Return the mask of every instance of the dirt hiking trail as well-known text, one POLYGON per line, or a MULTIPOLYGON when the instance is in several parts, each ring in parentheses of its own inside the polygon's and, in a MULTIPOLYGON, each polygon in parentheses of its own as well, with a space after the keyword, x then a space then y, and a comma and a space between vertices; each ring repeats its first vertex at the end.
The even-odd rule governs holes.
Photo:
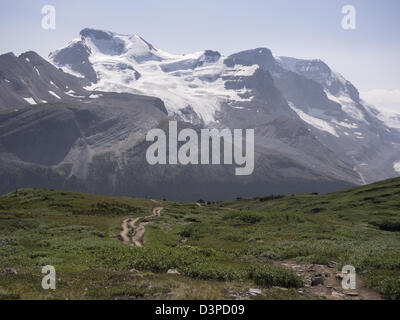
MULTIPOLYGON (((143 222, 138 225, 137 224, 141 217, 135 218, 128 218, 122 221, 121 226, 122 230, 119 235, 119 239, 123 242, 128 245, 139 247, 143 247, 143 239, 145 231, 145 225, 151 222, 143 222)), ((164 208, 162 207, 156 207, 152 209, 152 215, 144 217, 142 218, 153 220, 153 218, 160 216, 161 212, 164 208)))

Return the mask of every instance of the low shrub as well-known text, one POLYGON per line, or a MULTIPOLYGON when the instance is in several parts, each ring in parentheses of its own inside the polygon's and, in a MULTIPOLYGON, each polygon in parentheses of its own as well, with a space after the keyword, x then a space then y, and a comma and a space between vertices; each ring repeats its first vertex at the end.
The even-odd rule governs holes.
POLYGON ((230 267, 215 263, 195 263, 190 265, 183 268, 182 273, 187 276, 198 279, 205 280, 228 281, 238 280, 245 277, 246 273, 230 267))
POLYGON ((252 267, 249 271, 249 278, 253 280, 257 284, 261 286, 267 287, 278 286, 288 288, 298 288, 303 285, 302 280, 291 270, 272 265, 259 265, 252 267))
POLYGON ((380 271, 375 271, 367 273, 366 281, 366 285, 371 288, 378 290, 384 297, 388 299, 399 300, 400 298, 400 274, 398 270, 396 271, 390 270, 386 271, 378 270, 380 271))
POLYGON ((264 214, 262 213, 256 212, 252 212, 246 211, 248 212, 233 212, 225 215, 224 218, 229 219, 235 219, 245 223, 252 224, 258 223, 259 222, 264 218, 264 214))

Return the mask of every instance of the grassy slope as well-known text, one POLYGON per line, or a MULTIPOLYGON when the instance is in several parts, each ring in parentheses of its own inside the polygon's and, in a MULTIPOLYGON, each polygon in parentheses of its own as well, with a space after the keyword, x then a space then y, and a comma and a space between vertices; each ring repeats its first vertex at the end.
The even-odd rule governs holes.
POLYGON ((0 275, 0 298, 63 298, 87 299, 124 297, 175 298, 229 298, 228 292, 264 285, 264 298, 298 298, 296 288, 285 291, 270 287, 277 286, 294 288, 300 285, 299 279, 292 272, 269 265, 273 261, 295 258, 308 262, 325 264, 332 260, 354 265, 369 285, 391 298, 400 298, 400 232, 400 198, 400 179, 392 179, 371 185, 324 195, 293 195, 282 197, 269 197, 214 203, 199 208, 196 204, 161 201, 157 204, 149 200, 130 198, 115 198, 78 193, 31 189, 21 190, 0 196, 0 268, 11 267, 18 271, 17 275, 0 275), (121 244, 117 238, 122 218, 148 215, 153 206, 165 206, 162 216, 146 227, 145 248, 134 248, 121 244), (41 289, 41 267, 48 264, 55 265, 57 272, 57 290, 50 292, 41 289), (170 268, 177 268, 184 274, 178 277, 164 273, 170 268), (140 270, 139 274, 128 271, 133 268, 140 270))

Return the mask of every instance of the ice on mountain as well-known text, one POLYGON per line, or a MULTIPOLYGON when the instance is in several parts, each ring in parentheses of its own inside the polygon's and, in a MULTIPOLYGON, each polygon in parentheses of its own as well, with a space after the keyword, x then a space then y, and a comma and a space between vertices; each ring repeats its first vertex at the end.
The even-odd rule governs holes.
POLYGON ((220 108, 221 103, 227 101, 250 101, 251 99, 246 89, 238 90, 226 90, 224 77, 229 76, 245 77, 253 75, 259 66, 238 66, 234 68, 228 68, 223 62, 224 58, 216 51, 207 50, 185 55, 173 55, 157 49, 137 35, 120 35, 115 33, 86 29, 81 32, 82 39, 91 53, 88 58, 96 73, 98 81, 85 88, 93 90, 116 92, 126 92, 159 97, 163 100, 168 111, 172 114, 180 114, 189 107, 206 123, 215 121, 214 115, 220 108))
MULTIPOLYGON (((332 120, 331 121, 331 122, 339 126, 340 126, 350 129, 354 129, 358 128, 358 125, 355 123, 351 123, 338 121, 334 119, 332 120)), ((347 120, 348 122, 348 119, 347 120)))
POLYGON ((50 84, 58 89, 60 88, 52 81, 50 81, 50 84))
POLYGON ((32 105, 36 105, 37 104, 33 98, 24 98, 25 101, 32 105))
MULTIPOLYGON (((80 39, 73 42, 66 48, 75 48, 79 57, 84 54, 82 58, 86 63, 84 68, 80 65, 73 70, 85 70, 90 73, 91 84, 85 88, 92 90, 115 92, 125 92, 159 97, 163 100, 167 109, 170 114, 180 114, 189 108, 206 123, 215 121, 215 113, 219 110, 222 103, 229 102, 248 102, 253 100, 253 92, 245 88, 235 89, 226 86, 228 77, 230 82, 239 81, 241 77, 252 77, 260 68, 258 64, 244 65, 233 59, 230 63, 225 64, 226 58, 216 51, 206 50, 184 55, 171 54, 158 49, 137 35, 124 35, 102 30, 85 29, 80 32, 80 39), (87 64, 91 70, 87 70, 87 64)), ((339 130, 357 128, 357 123, 367 122, 354 93, 351 84, 339 74, 333 71, 321 60, 306 60, 284 57, 274 57, 269 49, 257 49, 257 55, 268 54, 269 64, 271 59, 283 68, 303 75, 323 85, 329 99, 340 104, 342 109, 350 119, 343 121, 341 117, 336 117, 325 110, 313 109, 300 114, 315 126, 336 136, 335 125, 340 126, 339 130)), ((51 59, 55 58, 60 50, 51 55, 51 59)))
POLYGON ((328 99, 333 101, 336 102, 341 105, 342 109, 346 114, 352 118, 365 123, 369 123, 368 122, 365 118, 363 112, 359 109, 357 105, 349 96, 345 95, 335 96, 331 94, 328 90, 324 90, 327 95, 328 99))
POLYGON ((34 66, 34 69, 38 75, 39 77, 40 75, 40 73, 36 66, 34 66))
POLYGON ((85 98, 85 96, 79 96, 75 95, 75 91, 71 90, 70 90, 67 92, 64 93, 72 97, 77 98, 85 98))
POLYGON ((61 99, 57 94, 52 91, 49 90, 48 92, 52 95, 58 99, 61 99))
POLYGON ((327 132, 332 135, 336 137, 340 137, 339 136, 334 127, 329 123, 328 122, 318 118, 312 116, 297 108, 292 104, 294 103, 289 102, 289 106, 295 111, 302 120, 319 130, 327 132))

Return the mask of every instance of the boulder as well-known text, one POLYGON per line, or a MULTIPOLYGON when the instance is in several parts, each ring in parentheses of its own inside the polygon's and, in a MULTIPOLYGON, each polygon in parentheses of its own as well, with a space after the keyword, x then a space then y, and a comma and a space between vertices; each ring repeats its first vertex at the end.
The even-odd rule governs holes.
POLYGON ((4 274, 17 274, 17 271, 15 269, 11 268, 4 268, 3 271, 4 274))
POLYGON ((259 289, 250 288, 248 292, 249 295, 253 296, 257 296, 262 295, 262 291, 259 289))
POLYGON ((324 278, 321 276, 316 276, 314 277, 313 277, 311 282, 311 286, 316 286, 322 284, 324 284, 324 278))
POLYGON ((166 272, 169 274, 173 274, 178 275, 182 274, 176 269, 170 269, 166 272))

